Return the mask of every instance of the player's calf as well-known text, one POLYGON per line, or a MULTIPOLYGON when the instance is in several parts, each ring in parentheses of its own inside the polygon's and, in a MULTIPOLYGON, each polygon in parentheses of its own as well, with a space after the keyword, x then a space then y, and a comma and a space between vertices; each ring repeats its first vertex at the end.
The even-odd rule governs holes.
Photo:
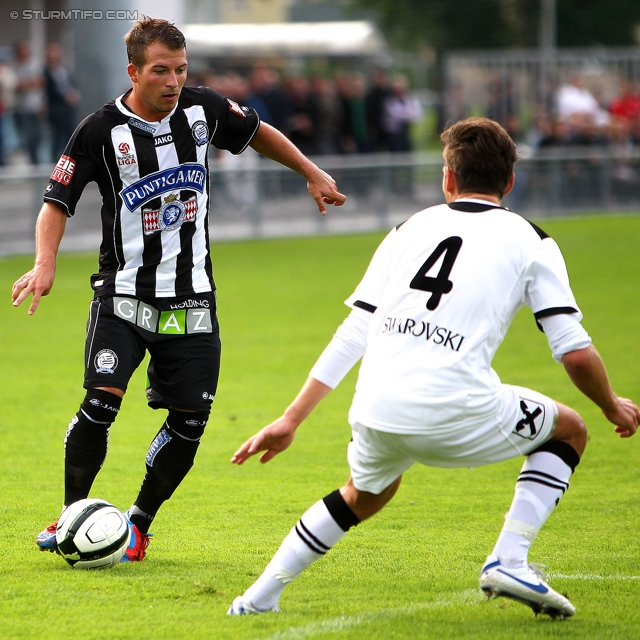
POLYGON ((130 512, 130 519, 142 533, 147 533, 150 525, 160 507, 173 494, 193 465, 196 454, 209 417, 209 412, 187 412, 170 409, 165 422, 150 445, 146 458, 147 472, 138 496, 130 512))
POLYGON ((112 393, 98 389, 88 389, 79 410, 70 423, 65 438, 65 506, 87 497, 94 480, 102 466, 107 455, 109 430, 120 409, 122 398, 112 393))

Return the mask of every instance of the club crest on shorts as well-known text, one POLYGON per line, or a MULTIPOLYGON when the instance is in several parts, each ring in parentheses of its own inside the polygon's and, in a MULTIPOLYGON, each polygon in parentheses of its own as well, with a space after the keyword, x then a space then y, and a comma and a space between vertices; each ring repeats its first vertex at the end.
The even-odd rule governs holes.
POLYGON ((202 120, 198 120, 192 125, 191 130, 193 138, 197 146, 200 146, 207 143, 209 138, 209 132, 208 127, 206 122, 202 120))
POLYGON ((520 398, 520 408, 524 417, 516 424, 513 433, 523 438, 531 440, 535 439, 544 424, 545 416, 545 409, 544 405, 532 400, 520 398))
POLYGON ((113 374, 118 364, 118 358, 115 352, 109 349, 103 349, 96 354, 94 361, 96 373, 106 373, 113 374))

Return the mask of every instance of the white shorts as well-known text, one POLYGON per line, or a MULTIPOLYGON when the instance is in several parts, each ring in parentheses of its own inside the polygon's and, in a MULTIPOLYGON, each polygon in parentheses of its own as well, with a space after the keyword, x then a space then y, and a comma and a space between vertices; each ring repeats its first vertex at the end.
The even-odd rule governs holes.
POLYGON ((552 437, 557 422, 558 410, 555 401, 535 391, 526 388, 502 384, 500 404, 496 414, 468 423, 453 424, 446 428, 420 434, 402 434, 385 432, 369 428, 359 423, 352 424, 352 439, 348 448, 348 459, 354 484, 358 490, 379 494, 416 462, 429 466, 446 467, 476 467, 502 461, 530 453, 552 437))

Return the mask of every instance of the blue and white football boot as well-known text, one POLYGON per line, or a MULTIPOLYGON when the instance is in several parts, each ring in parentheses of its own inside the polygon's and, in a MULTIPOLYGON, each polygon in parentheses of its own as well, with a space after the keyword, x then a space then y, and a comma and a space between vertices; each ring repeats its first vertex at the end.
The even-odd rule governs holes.
POLYGON ((481 590, 487 595, 487 599, 494 598, 501 596, 513 599, 530 607, 536 616, 540 613, 549 615, 553 619, 562 619, 573 616, 575 612, 575 608, 566 597, 552 589, 544 580, 544 575, 541 570, 534 566, 524 566, 517 568, 508 568, 503 566, 495 555, 489 555, 481 572, 479 581, 481 590))
POLYGON ((233 615, 238 616, 243 615, 260 614, 270 612, 281 612, 277 606, 270 609, 262 610, 256 608, 247 600, 245 600, 243 596, 238 596, 233 601, 227 613, 229 615, 233 615))

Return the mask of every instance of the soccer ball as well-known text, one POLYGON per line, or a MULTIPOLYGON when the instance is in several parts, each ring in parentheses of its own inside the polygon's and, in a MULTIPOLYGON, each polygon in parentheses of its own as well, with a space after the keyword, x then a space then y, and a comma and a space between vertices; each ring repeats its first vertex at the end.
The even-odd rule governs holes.
POLYGON ((59 552, 70 566, 77 569, 105 569, 117 565, 123 556, 129 543, 130 533, 127 520, 119 510, 108 502, 98 499, 83 499, 69 505, 63 512, 58 523, 56 537, 59 552))

